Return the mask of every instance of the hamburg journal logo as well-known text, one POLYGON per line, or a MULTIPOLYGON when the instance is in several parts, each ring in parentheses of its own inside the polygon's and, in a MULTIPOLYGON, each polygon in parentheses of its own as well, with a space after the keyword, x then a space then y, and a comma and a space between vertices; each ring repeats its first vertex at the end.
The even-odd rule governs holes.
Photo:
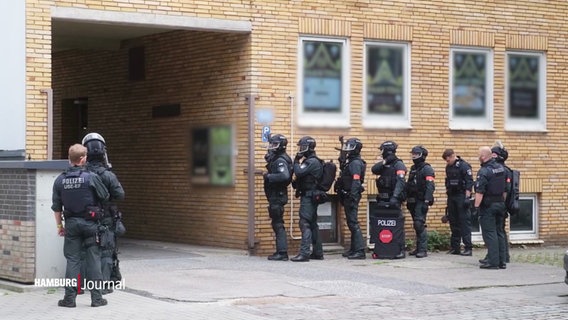
POLYGON ((77 278, 34 278, 34 286, 39 287, 53 288, 56 287, 76 287, 78 293, 82 293, 86 290, 91 290, 96 289, 101 290, 106 289, 121 290, 125 289, 125 280, 124 278, 118 281, 102 280, 97 281, 85 279, 83 279, 80 274, 77 278))

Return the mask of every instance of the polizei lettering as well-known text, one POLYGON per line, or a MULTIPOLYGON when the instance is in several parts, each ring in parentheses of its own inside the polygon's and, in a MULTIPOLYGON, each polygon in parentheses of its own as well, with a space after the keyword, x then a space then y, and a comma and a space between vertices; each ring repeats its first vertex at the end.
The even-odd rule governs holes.
POLYGON ((81 183, 82 184, 85 182, 83 177, 77 177, 75 178, 65 178, 62 180, 63 188, 66 189, 77 189, 81 187, 81 183))
POLYGON ((377 220, 377 224, 378 226, 389 227, 395 227, 396 225, 396 220, 377 220))

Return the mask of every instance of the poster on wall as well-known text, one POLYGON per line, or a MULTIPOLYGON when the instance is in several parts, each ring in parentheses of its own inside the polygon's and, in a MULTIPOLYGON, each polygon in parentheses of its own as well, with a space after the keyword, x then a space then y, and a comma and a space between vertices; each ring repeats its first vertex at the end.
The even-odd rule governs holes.
POLYGON ((213 126, 205 128, 200 128, 192 130, 192 156, 193 160, 192 169, 192 182, 197 183, 226 186, 234 183, 232 154, 233 146, 233 131, 231 126, 227 125, 223 126, 213 126))

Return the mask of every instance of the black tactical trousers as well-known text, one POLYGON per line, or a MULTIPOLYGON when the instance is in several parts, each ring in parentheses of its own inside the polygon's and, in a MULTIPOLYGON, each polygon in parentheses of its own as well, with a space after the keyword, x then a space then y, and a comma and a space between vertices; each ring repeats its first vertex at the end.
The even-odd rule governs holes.
POLYGON ((505 249, 505 238, 504 229, 502 225, 505 221, 503 215, 505 211, 505 206, 503 202, 496 202, 487 206, 483 205, 480 207, 479 220, 483 239, 487 248, 488 252, 487 256, 488 264, 492 266, 498 266, 504 264, 506 260, 505 249))
POLYGON ((351 234, 350 252, 365 252, 365 242, 363 238, 362 233, 358 219, 358 211, 359 203, 361 196, 359 195, 355 198, 348 196, 344 199, 344 208, 347 224, 351 234))
POLYGON ((451 248, 454 250, 460 251, 460 245, 463 240, 465 250, 472 250, 471 229, 471 216, 468 208, 464 207, 465 195, 463 192, 458 194, 448 195, 447 204, 448 215, 451 233, 451 248))
POLYGON ((319 236, 319 228, 317 222, 317 210, 318 204, 314 202, 311 194, 309 195, 302 195, 300 199, 299 219, 299 226, 302 234, 300 248, 300 254, 304 256, 309 257, 311 253, 310 250, 310 245, 313 245, 313 253, 318 256, 323 255, 323 250, 321 240, 319 236))
POLYGON ((283 253, 287 253, 288 248, 287 243, 287 238, 285 229, 284 218, 284 206, 288 200, 285 198, 275 198, 269 198, 269 204, 268 209, 271 220, 271 225, 273 230, 275 234, 276 252, 283 253))
POLYGON ((407 203, 407 207, 411 214, 413 221, 413 227, 415 231, 416 237, 416 248, 417 252, 427 252, 428 237, 426 227, 426 221, 427 213, 429 208, 427 204, 422 200, 417 199, 415 203, 407 203))
POLYGON ((92 301, 98 300, 102 298, 100 287, 100 283, 102 279, 101 268, 101 256, 100 247, 97 245, 95 236, 98 231, 98 224, 92 221, 88 221, 82 218, 68 217, 65 221, 65 225, 64 254, 67 260, 66 275, 66 279, 77 279, 77 287, 65 287, 65 299, 71 300, 75 300, 79 287, 83 285, 84 279, 88 279, 94 283, 98 283, 98 285, 93 285, 90 289, 92 301), (87 275, 81 274, 81 252, 85 245, 86 255, 86 265, 87 275))

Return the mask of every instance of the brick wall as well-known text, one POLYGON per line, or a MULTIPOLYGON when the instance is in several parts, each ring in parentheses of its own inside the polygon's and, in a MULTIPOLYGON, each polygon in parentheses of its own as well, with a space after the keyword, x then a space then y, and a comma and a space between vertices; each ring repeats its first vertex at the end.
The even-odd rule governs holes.
POLYGON ((24 169, 4 169, 0 171, 0 278, 10 280, 21 282, 33 282, 35 269, 35 172, 24 169))
MULTIPOLYGON (((437 228, 444 208, 442 150, 447 147, 453 148, 477 169, 477 148, 502 139, 510 152, 509 165, 523 172, 523 179, 539 180, 539 235, 547 243, 566 243, 568 216, 562 211, 568 203, 562 192, 568 185, 562 157, 568 150, 563 138, 566 132, 566 103, 564 71, 568 63, 564 52, 568 30, 562 26, 568 7, 554 2, 517 1, 513 3, 488 1, 391 1, 386 3, 371 1, 275 1, 225 1, 220 5, 212 1, 155 2, 51 1, 28 1, 28 82, 28 124, 27 149, 41 157, 44 144, 43 102, 36 89, 49 84, 52 61, 56 101, 83 93, 89 98, 93 130, 101 131, 108 140, 111 159, 127 190, 127 199, 124 205, 131 236, 242 248, 246 239, 246 175, 241 173, 246 166, 247 135, 244 93, 258 93, 257 107, 274 107, 277 116, 271 130, 290 136, 292 148, 301 135, 310 134, 318 140, 318 154, 325 159, 336 158, 337 135, 358 136, 364 142, 363 155, 370 167, 377 159, 377 146, 387 138, 399 142, 399 155, 410 164, 409 151, 413 145, 424 144, 430 151, 429 161, 437 172, 437 201, 429 213, 429 226, 437 228), (148 54, 148 79, 143 83, 126 83, 125 78, 126 50, 115 52, 66 52, 49 57, 49 5, 83 7, 93 9, 252 20, 253 34, 242 36, 184 31, 143 38, 148 54), (296 95, 298 39, 300 35, 332 36, 348 38, 351 58, 350 128, 342 129, 297 128, 288 95, 296 95), (362 128, 363 44, 365 40, 386 40, 405 41, 411 43, 411 110, 412 128, 403 130, 362 128), (494 72, 494 131, 457 131, 448 129, 449 51, 453 45, 486 47, 493 50, 494 72), (504 130, 505 50, 545 50, 547 61, 547 132, 512 132, 504 130), (229 119, 235 124, 237 135, 236 187, 223 188, 197 187, 188 184, 188 131, 192 125, 222 123, 229 119), (182 116, 174 119, 150 120, 148 109, 156 103, 182 103, 182 116), (101 68, 96 74, 89 65, 101 68)), ((257 178, 256 233, 262 251, 272 251, 272 238, 260 185, 257 178)), ((256 168, 263 166, 263 150, 255 150, 256 168)), ((364 203, 360 209, 362 219, 366 210, 364 203)))

